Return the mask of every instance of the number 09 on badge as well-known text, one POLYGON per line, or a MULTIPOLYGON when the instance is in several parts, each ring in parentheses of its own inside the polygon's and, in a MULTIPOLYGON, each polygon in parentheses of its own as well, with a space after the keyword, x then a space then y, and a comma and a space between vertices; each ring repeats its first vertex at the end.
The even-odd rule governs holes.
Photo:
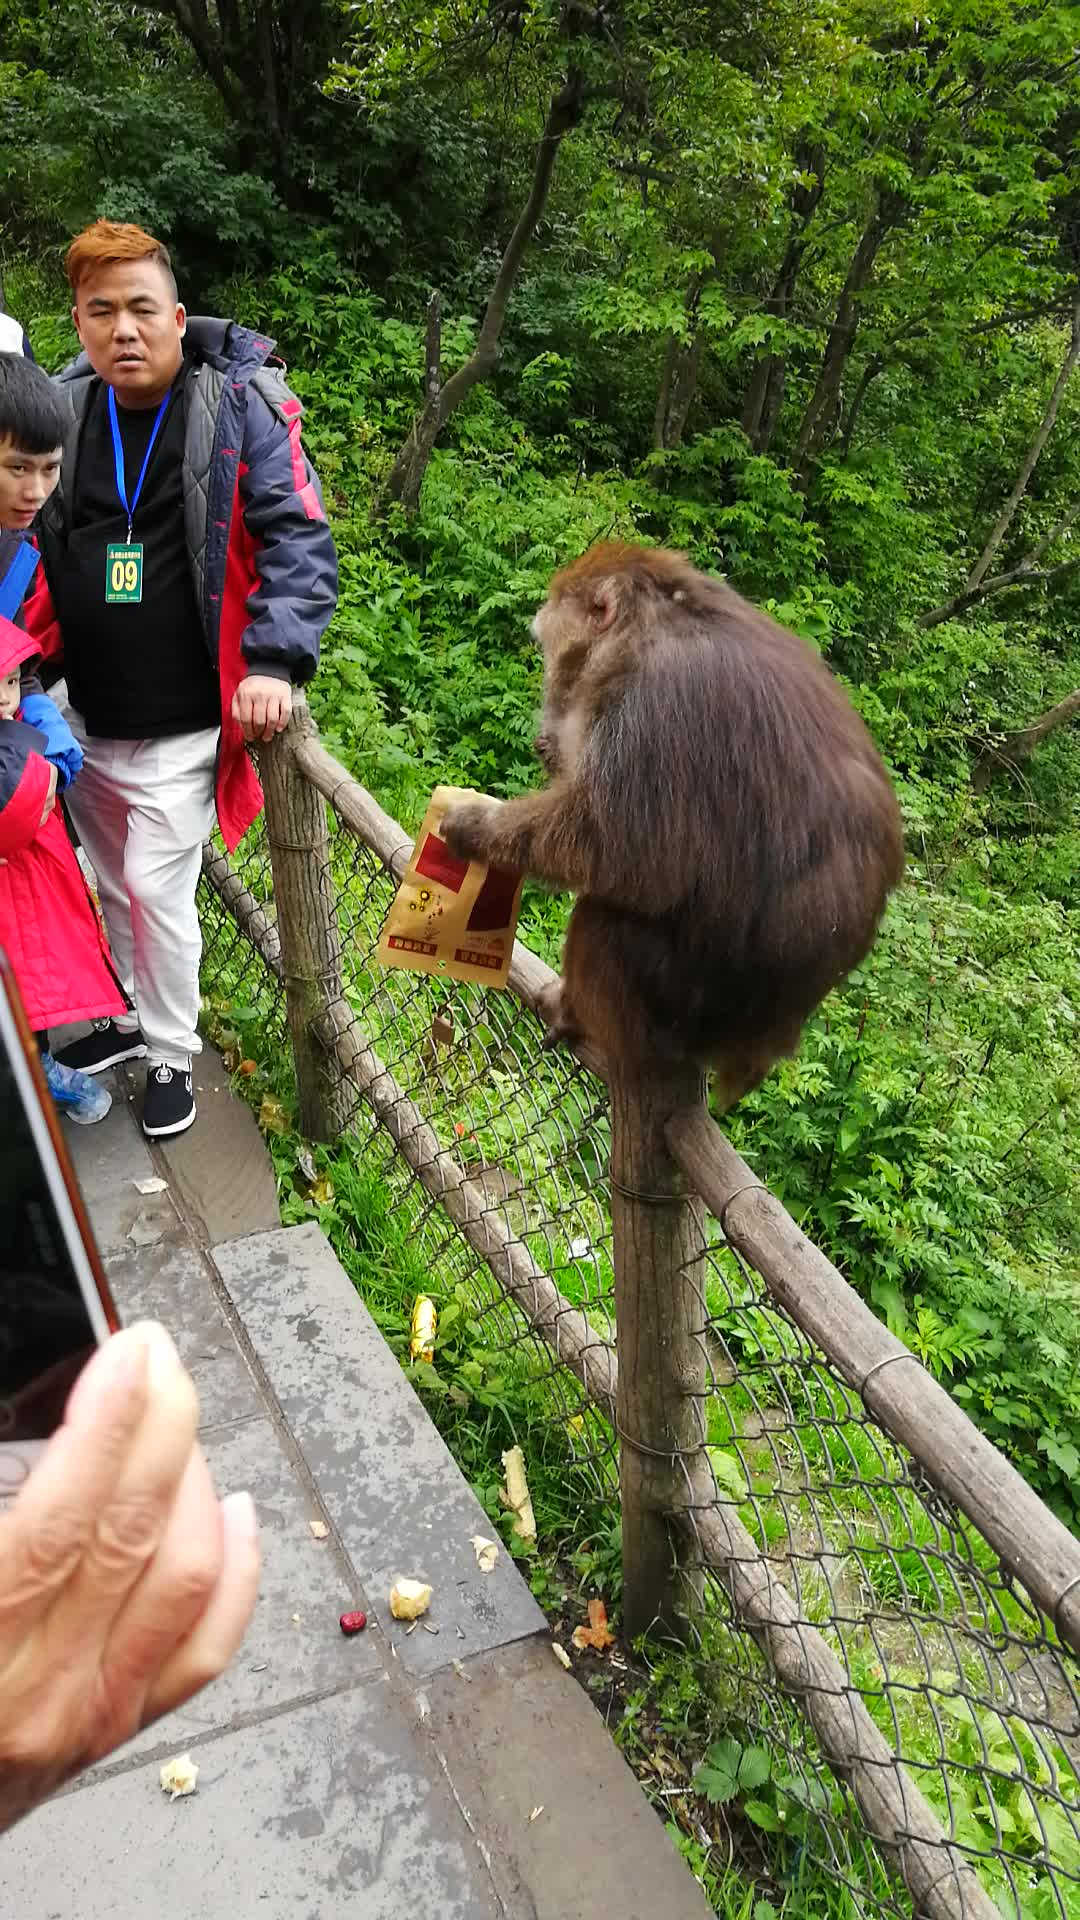
POLYGON ((143 550, 142 544, 109 544, 106 550, 106 569, 105 598, 107 603, 140 603, 142 598, 143 550))

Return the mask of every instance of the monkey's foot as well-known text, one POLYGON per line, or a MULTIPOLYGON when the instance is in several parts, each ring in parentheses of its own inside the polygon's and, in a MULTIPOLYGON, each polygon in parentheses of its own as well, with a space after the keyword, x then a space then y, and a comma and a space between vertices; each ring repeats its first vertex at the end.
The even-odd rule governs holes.
POLYGON ((545 1032, 541 1041, 541 1048, 545 1051, 552 1051, 559 1047, 572 1045, 577 1037, 569 1028, 558 1026, 551 1026, 545 1032))

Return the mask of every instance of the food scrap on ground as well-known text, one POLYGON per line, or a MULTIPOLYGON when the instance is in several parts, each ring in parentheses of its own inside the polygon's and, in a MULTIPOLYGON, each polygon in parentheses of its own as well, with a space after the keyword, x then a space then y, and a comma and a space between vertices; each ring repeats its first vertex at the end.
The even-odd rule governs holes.
POLYGON ((561 1666, 568 1670, 571 1670, 571 1661, 570 1657, 563 1646, 558 1641, 552 1641, 552 1651, 561 1666))
POLYGON ((415 1301, 411 1325, 410 1353, 413 1360, 434 1361, 434 1346, 437 1327, 437 1315, 434 1303, 429 1296, 419 1295, 415 1301))
POLYGON ((610 1628, 604 1602, 599 1599, 591 1599, 588 1604, 589 1624, 577 1627, 572 1635, 573 1645, 581 1651, 588 1647, 598 1651, 603 1651, 614 1642, 615 1637, 610 1628))
POLYGON ((402 1578, 394 1582, 389 1599, 390 1609, 394 1618, 407 1621, 415 1621, 426 1612, 431 1601, 433 1589, 429 1584, 414 1579, 402 1578))
POLYGON ((329 1531, 328 1525, 320 1520, 312 1520, 309 1523, 311 1533, 315 1539, 320 1540, 327 1538, 329 1531))
POLYGON ((513 1531, 520 1538, 527 1541, 536 1541, 536 1525, 533 1507, 527 1481, 523 1451, 519 1444, 503 1452, 502 1459, 506 1480, 503 1496, 504 1504, 516 1514, 513 1531))
POLYGON ((494 1569, 499 1553, 499 1547, 497 1542, 476 1534, 471 1541, 475 1552, 478 1565, 482 1572, 489 1573, 494 1569))
POLYGON ((196 1790, 199 1768, 192 1760, 188 1752, 163 1764, 159 1773, 160 1787, 174 1799, 192 1794, 196 1790))
POLYGON ((339 1625, 344 1635, 351 1636, 360 1633, 366 1627, 367 1621, 366 1613, 361 1610, 347 1611, 340 1616, 339 1625))

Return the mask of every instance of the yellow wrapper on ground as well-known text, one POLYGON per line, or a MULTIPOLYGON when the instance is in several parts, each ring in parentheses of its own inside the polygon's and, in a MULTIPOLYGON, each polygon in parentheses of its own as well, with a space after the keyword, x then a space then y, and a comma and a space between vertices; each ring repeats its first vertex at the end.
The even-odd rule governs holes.
POLYGON ((412 1358, 432 1362, 434 1354, 434 1344, 437 1326, 437 1315, 434 1303, 428 1296, 418 1296, 415 1302, 412 1319, 410 1350, 412 1358))
POLYGON ((375 955, 384 966, 405 968, 500 988, 506 985, 513 949, 523 876, 517 872, 455 857, 441 837, 442 820, 451 807, 460 802, 484 797, 471 791, 439 786, 433 795, 407 869, 391 907, 375 955))

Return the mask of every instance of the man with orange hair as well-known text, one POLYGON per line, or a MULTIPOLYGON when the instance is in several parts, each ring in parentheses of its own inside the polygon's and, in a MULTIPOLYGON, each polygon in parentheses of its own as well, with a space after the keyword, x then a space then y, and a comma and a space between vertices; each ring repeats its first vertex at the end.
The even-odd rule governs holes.
POLYGON ((227 847, 234 848, 260 811, 262 794, 245 742, 270 739, 288 724, 293 688, 316 670, 320 640, 337 600, 336 558, 317 479, 300 444, 300 403, 287 386, 271 340, 229 321, 186 316, 165 247, 138 227, 100 220, 75 239, 66 258, 82 355, 56 378, 76 416, 59 483, 38 528, 44 565, 24 616, 46 659, 64 665, 70 702, 69 721, 85 760, 72 815, 96 875, 116 966, 137 1013, 101 1023, 60 1057, 90 1074, 144 1054, 149 1059, 143 1127, 151 1137, 182 1133, 195 1119, 190 1057, 197 1051, 198 976, 201 942, 195 900, 203 845, 216 815, 227 847))

